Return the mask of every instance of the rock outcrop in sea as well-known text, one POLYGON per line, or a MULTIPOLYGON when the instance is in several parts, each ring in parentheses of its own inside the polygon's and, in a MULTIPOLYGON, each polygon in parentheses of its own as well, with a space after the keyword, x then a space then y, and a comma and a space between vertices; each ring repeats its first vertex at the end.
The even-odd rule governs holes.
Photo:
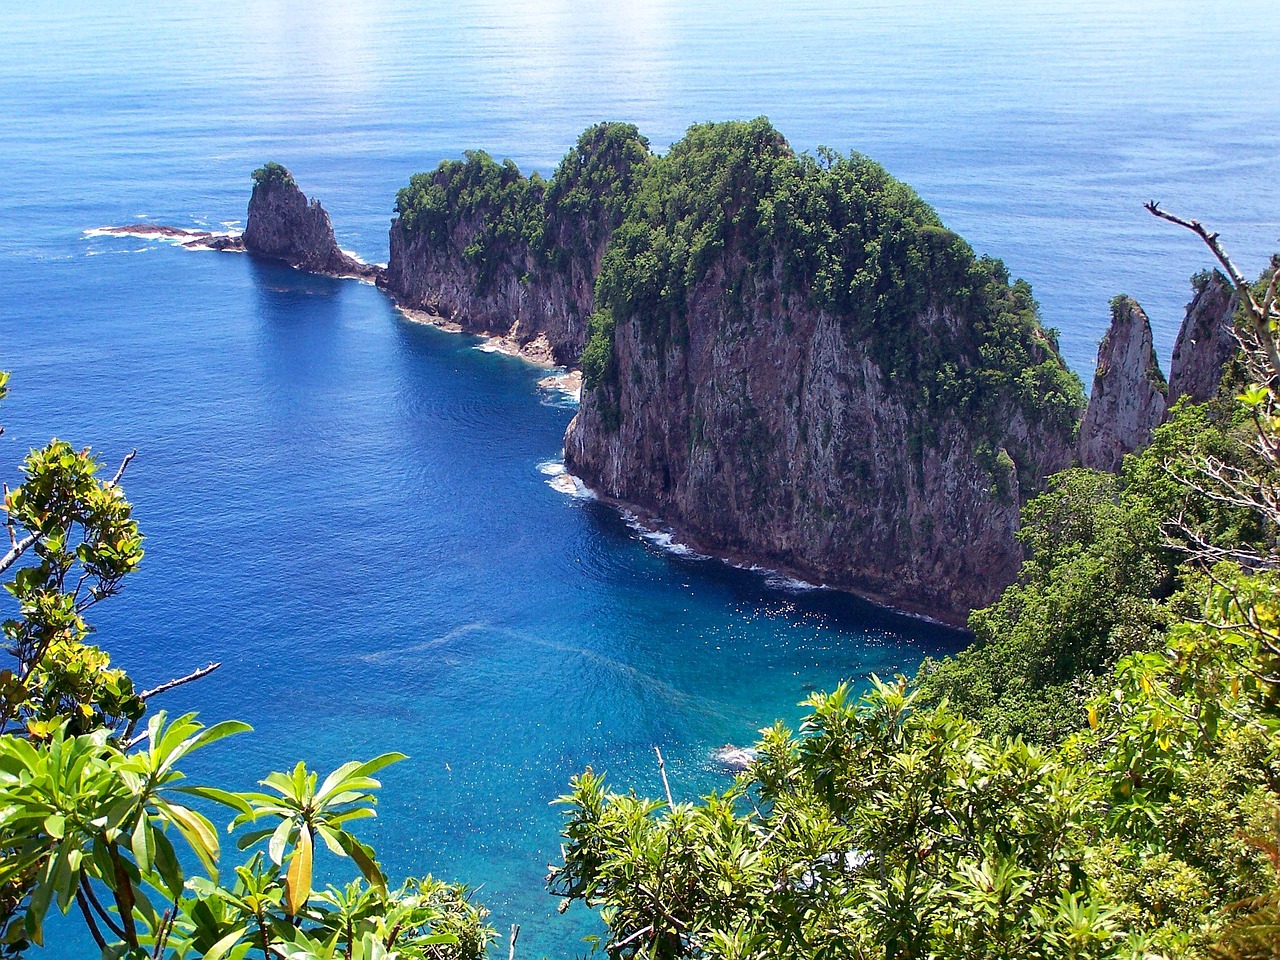
POLYGON ((383 284, 401 306, 435 315, 473 333, 499 337, 518 346, 526 356, 572 366, 581 357, 594 304, 594 286, 605 250, 650 158, 648 143, 631 124, 601 123, 587 130, 550 179, 523 176, 510 160, 500 164, 481 151, 469 152, 463 161, 445 161, 432 173, 416 175, 397 198, 397 217, 391 228, 389 262, 383 284))
POLYGON ((1237 298, 1228 280, 1220 272, 1212 271, 1193 278, 1194 293, 1177 336, 1167 385, 1153 348, 1150 322, 1138 303, 1126 296, 1117 297, 1112 303, 1112 323, 1100 344, 1091 395, 1080 430, 1078 454, 1081 465, 1110 472, 1119 471, 1124 455, 1146 447, 1152 431, 1167 419, 1169 409, 1183 397, 1200 404, 1217 396, 1226 365, 1237 355, 1240 346, 1233 329, 1237 298))
POLYGON ((375 280, 381 275, 381 268, 361 262, 338 248, 329 216, 318 200, 308 200, 287 169, 275 163, 268 163, 254 172, 254 185, 248 209, 247 225, 242 236, 243 248, 253 254, 283 261, 301 270, 330 276, 375 280))
POLYGON ((1152 431, 1164 420, 1166 409, 1166 384, 1155 353, 1149 319, 1138 303, 1122 294, 1113 300, 1111 326, 1100 343, 1090 399, 1080 428, 1079 459, 1083 466, 1110 472, 1117 471, 1125 454, 1146 446, 1152 431))

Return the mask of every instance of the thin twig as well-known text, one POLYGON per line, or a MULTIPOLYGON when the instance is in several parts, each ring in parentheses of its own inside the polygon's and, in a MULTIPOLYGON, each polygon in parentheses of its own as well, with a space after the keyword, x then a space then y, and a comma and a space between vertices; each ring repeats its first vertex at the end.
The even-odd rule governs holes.
POLYGON ((137 451, 135 447, 130 453, 125 456, 118 469, 108 485, 114 486, 118 484, 130 462, 137 456, 137 451))
POLYGON ((659 770, 665 790, 669 808, 674 808, 674 803, 670 787, 665 768, 665 762, 663 757, 659 748, 655 744, 654 749, 657 757, 659 770))
POLYGON ((169 691, 175 688, 202 678, 213 672, 221 666, 221 662, 211 662, 206 666, 194 671, 186 676, 169 681, 158 686, 142 692, 138 695, 141 700, 145 701, 152 697, 169 691))
POLYGON ((613 945, 612 949, 616 951, 620 950, 637 939, 653 931, 653 925, 651 924, 634 932, 621 941, 613 945))
POLYGON ((509 956, 509 960, 514 960, 516 945, 520 930, 520 924, 512 924, 510 933, 509 956))

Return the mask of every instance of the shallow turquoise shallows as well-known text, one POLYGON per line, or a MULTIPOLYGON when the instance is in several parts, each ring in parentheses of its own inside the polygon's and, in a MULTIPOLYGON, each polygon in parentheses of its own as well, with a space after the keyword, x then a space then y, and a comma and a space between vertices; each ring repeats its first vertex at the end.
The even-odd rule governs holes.
MULTIPOLYGON (((475 350, 477 341, 404 322, 374 287, 301 275, 247 258, 84 232, 140 219, 187 226, 239 227, 254 165, 275 158, 331 210, 341 243, 369 260, 384 260, 394 192, 413 173, 476 146, 546 173, 591 121, 631 119, 663 150, 690 122, 767 114, 800 150, 824 144, 867 152, 917 188, 951 226, 1032 282, 1074 368, 1087 377, 1111 296, 1125 290, 1146 304, 1167 358, 1192 273, 1207 264, 1192 238, 1141 211, 1149 196, 1217 225, 1251 274, 1280 242, 1280 74, 1256 72, 1280 39, 1269 2, 831 3, 378 3, 354 6, 335 2, 305 4, 45 4, 6 9, 0 27, 0 368, 13 370, 13 396, 1 406, 0 471, 12 483, 21 454, 55 434, 116 459, 138 448, 126 485, 148 538, 145 568, 96 617, 100 641, 145 685, 221 660, 215 676, 169 695, 166 708, 250 720, 256 732, 210 749, 194 773, 239 788, 300 758, 321 767, 394 749, 412 757, 387 771, 379 820, 368 828, 392 875, 431 872, 478 886, 498 928, 522 923, 520 957, 571 956, 594 926, 587 915, 558 916, 541 880, 558 851, 556 796, 587 763, 643 793, 661 791, 652 747, 663 748, 676 796, 687 799, 728 783, 713 751, 749 741, 777 716, 795 722, 809 690, 914 669, 924 656, 955 650, 959 637, 839 595, 673 553, 637 535, 612 508, 561 494, 548 485, 572 409, 520 361, 475 350)), ((56 931, 48 957, 89 955, 70 926, 56 931)))

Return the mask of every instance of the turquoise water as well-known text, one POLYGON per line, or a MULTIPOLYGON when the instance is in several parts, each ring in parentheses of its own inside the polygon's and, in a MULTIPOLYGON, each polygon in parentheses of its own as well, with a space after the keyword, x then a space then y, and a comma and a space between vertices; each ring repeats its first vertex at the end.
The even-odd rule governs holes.
POLYGON ((397 748, 412 759, 391 769, 373 838, 393 874, 432 872, 478 885, 498 927, 522 922, 521 956, 573 954, 587 919, 556 916, 541 879, 559 844, 550 801, 586 763, 648 794, 660 790, 651 747, 663 747, 676 793, 688 798, 724 782, 711 751, 786 716, 810 689, 911 668, 926 654, 954 649, 958 637, 832 593, 788 589, 763 575, 675 555, 639 538, 612 509, 557 493, 546 482, 572 408, 536 386, 540 371, 475 349, 476 341, 403 322, 373 287, 299 275, 240 256, 195 253, 128 238, 84 237, 85 229, 140 220, 213 226, 243 217, 250 169, 268 157, 284 162, 333 215, 341 243, 370 260, 384 260, 393 194, 410 174, 476 145, 546 173, 588 122, 632 119, 661 149, 693 121, 768 114, 797 147, 859 148, 914 185, 952 226, 1032 282, 1074 368, 1087 378, 1112 294, 1127 290, 1147 305, 1167 358, 1192 273, 1207 263, 1191 237, 1148 218, 1139 205, 1150 196, 1215 224, 1250 273, 1280 241, 1279 78, 1246 65, 1266 62, 1280 33, 1268 3, 522 4, 370 4, 355 12, 336 2, 303 5, 55 4, 6 11, 0 43, 0 365, 15 373, 0 449, 5 478, 25 450, 57 434, 117 458, 138 447, 126 484, 149 539, 145 568, 97 618, 102 641, 145 685, 220 659, 217 675, 172 695, 167 707, 251 720, 256 733, 210 753, 199 772, 241 786, 300 757, 321 766, 397 748))

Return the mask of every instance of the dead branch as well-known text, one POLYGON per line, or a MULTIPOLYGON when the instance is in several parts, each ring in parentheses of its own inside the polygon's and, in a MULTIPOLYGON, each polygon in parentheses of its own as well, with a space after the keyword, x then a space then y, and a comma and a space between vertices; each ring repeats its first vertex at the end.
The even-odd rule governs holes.
POLYGON ((520 930, 520 924, 512 924, 510 933, 509 956, 509 960, 514 960, 515 956, 515 949, 520 930))
POLYGON ((0 560, 0 573, 7 571, 28 549, 36 543, 38 536, 33 533, 15 542, 8 552, 0 560))
POLYGON ((1208 230, 1197 220, 1183 218, 1161 209, 1157 201, 1151 200, 1143 205, 1152 215, 1190 230, 1204 241, 1223 268, 1250 316, 1253 335, 1257 338, 1268 367, 1266 381, 1274 392, 1280 381, 1280 352, 1270 325, 1277 318, 1276 305, 1277 276, 1280 272, 1280 267, 1274 266, 1263 301, 1259 303, 1250 285, 1232 261, 1219 241, 1219 234, 1208 230))
POLYGON ((654 749, 657 756, 659 770, 665 790, 669 808, 674 808, 674 803, 671 790, 665 768, 665 762, 663 757, 659 748, 655 745, 654 749))
POLYGON ((117 471, 109 483, 112 486, 118 485, 128 466, 137 454, 136 448, 129 452, 123 459, 117 471))
POLYGON ((141 700, 145 701, 152 697, 169 691, 175 688, 202 678, 213 672, 221 666, 221 662, 211 662, 206 666, 194 671, 186 676, 169 681, 158 686, 142 692, 139 696, 141 700))

